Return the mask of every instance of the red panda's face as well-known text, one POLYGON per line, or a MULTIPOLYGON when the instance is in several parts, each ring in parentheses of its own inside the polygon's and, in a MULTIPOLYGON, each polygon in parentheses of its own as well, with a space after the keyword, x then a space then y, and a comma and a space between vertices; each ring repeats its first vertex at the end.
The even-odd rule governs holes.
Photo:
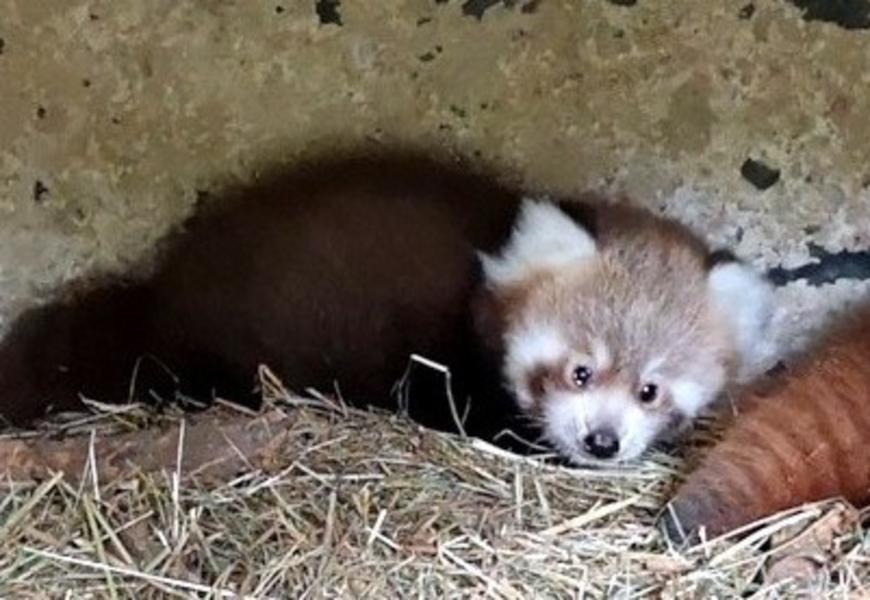
POLYGON ((539 424, 545 438, 564 456, 577 462, 600 460, 624 461, 638 457, 671 426, 691 417, 714 398, 727 379, 727 351, 713 340, 700 337, 669 340, 665 331, 660 339, 650 338, 649 351, 635 356, 627 351, 632 341, 621 337, 622 331, 603 332, 599 324, 573 321, 560 324, 550 319, 545 322, 531 320, 507 334, 504 370, 506 384, 513 393, 521 409, 539 424), (668 352, 673 346, 680 346, 677 352, 668 352))
POLYGON ((622 461, 637 458, 672 425, 692 418, 715 398, 762 335, 768 310, 768 284, 746 267, 735 263, 709 270, 697 248, 665 235, 658 235, 652 219, 649 228, 631 229, 628 236, 612 231, 608 242, 600 247, 586 232, 550 203, 526 203, 513 236, 499 257, 481 257, 490 290, 502 299, 504 378, 522 410, 539 424, 545 438, 565 457, 575 461, 622 461))

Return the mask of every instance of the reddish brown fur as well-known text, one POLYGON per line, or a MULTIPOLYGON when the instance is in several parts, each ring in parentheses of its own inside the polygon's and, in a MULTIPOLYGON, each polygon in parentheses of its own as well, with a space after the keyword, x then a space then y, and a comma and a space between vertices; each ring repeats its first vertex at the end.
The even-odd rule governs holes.
MULTIPOLYGON (((336 385, 348 403, 396 408, 392 388, 407 370, 409 354, 417 353, 450 368, 459 415, 471 399, 465 431, 487 437, 514 423, 516 406, 503 384, 502 335, 516 301, 485 286, 478 251, 491 255, 503 247, 516 221, 520 193, 457 165, 404 154, 374 156, 333 158, 277 172, 215 200, 167 240, 150 273, 135 280, 104 282, 69 299, 30 311, 17 321, 0 347, 0 415, 15 423, 25 423, 53 408, 79 408, 79 393, 106 402, 189 396, 207 402, 214 395, 255 405, 252 381, 258 365, 267 364, 294 390, 311 387, 330 393, 336 385)), ((555 296, 553 303, 528 301, 534 311, 565 311, 571 328, 578 294, 585 294, 603 313, 586 315, 601 329, 615 328, 635 333, 625 351, 641 349, 653 337, 666 344, 686 326, 710 357, 719 352, 716 323, 699 328, 683 324, 687 306, 706 305, 706 249, 686 228, 638 209, 610 206, 602 210, 563 199, 559 207, 601 241, 605 279, 613 274, 606 297, 598 299, 594 281, 564 289, 555 281, 544 287, 555 296), (646 303, 619 291, 633 288, 643 297, 647 282, 653 295, 667 296, 673 323, 662 323, 662 313, 641 309, 646 303)), ((410 378, 410 415, 428 425, 447 429, 454 425, 442 373, 418 367, 410 378)))
POLYGON ((835 331, 804 362, 788 372, 774 385, 757 389, 747 399, 751 407, 736 419, 735 424, 678 491, 666 516, 666 525, 673 538, 694 537, 702 526, 709 538, 778 512, 804 503, 835 497, 842 497, 859 505, 870 503, 870 311, 868 307, 835 331))
MULTIPOLYGON (((215 199, 166 241, 152 272, 141 280, 99 282, 91 289, 26 313, 16 322, 0 348, 0 415, 13 423, 26 423, 52 408, 80 408, 79 394, 106 402, 126 401, 131 394, 135 399, 172 398, 179 391, 207 402, 213 394, 247 403, 257 402, 251 393, 258 364, 268 364, 299 392, 309 385, 330 393, 336 383, 347 400, 360 404, 390 405, 392 386, 401 378, 413 351, 453 368, 458 402, 463 402, 478 373, 493 374, 474 403, 485 422, 498 423, 493 414, 508 415, 496 370, 484 363, 488 355, 477 352, 468 306, 480 275, 475 250, 494 251, 510 231, 519 195, 494 181, 449 163, 406 154, 339 157, 282 170, 215 199)), ((450 426, 442 375, 419 368, 412 380, 412 413, 436 426, 450 426)))

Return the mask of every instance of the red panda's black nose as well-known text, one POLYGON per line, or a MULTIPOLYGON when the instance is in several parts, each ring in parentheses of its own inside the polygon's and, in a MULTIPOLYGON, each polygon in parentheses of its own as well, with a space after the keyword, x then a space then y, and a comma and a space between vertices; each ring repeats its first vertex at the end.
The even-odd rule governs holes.
POLYGON ((607 459, 614 457, 619 452, 619 441, 616 435, 612 432, 608 430, 599 430, 589 433, 584 439, 584 444, 586 451, 596 458, 607 459))

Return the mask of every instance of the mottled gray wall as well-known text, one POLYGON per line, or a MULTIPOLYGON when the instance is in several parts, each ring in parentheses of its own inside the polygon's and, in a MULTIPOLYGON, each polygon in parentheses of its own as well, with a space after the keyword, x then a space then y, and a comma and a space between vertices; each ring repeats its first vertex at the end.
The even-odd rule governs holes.
MULTIPOLYGON (((606 187, 630 192, 641 202, 677 216, 761 266, 794 268, 810 261, 809 241, 833 252, 870 246, 870 31, 801 19, 799 10, 785 0, 695 1, 518 0, 510 2, 451 0, 320 0, 0 0, 0 314, 6 319, 65 280, 96 270, 120 268, 142 255, 167 228, 188 213, 198 193, 247 176, 257 167, 337 145, 399 141, 448 147, 495 162, 533 185, 563 190, 606 187), (781 172, 778 181, 762 192, 741 176, 740 167, 749 157, 781 172)), ((835 284, 812 287, 800 281, 781 289, 783 336, 802 331, 821 317, 820 307, 837 306, 866 288, 855 280, 842 279, 835 284)))

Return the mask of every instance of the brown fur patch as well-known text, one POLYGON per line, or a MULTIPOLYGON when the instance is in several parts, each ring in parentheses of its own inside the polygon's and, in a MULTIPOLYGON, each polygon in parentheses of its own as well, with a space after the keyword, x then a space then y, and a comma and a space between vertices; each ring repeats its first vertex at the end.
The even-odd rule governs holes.
MULTIPOLYGON (((831 333, 820 347, 809 353, 802 363, 782 374, 775 385, 766 384, 756 393, 749 389, 748 409, 679 490, 672 503, 683 530, 690 535, 703 525, 709 535, 716 535, 784 509, 808 502, 841 496, 859 505, 870 503, 870 308, 866 308, 831 333)), ((666 522, 675 534, 675 524, 670 519, 666 522)))

